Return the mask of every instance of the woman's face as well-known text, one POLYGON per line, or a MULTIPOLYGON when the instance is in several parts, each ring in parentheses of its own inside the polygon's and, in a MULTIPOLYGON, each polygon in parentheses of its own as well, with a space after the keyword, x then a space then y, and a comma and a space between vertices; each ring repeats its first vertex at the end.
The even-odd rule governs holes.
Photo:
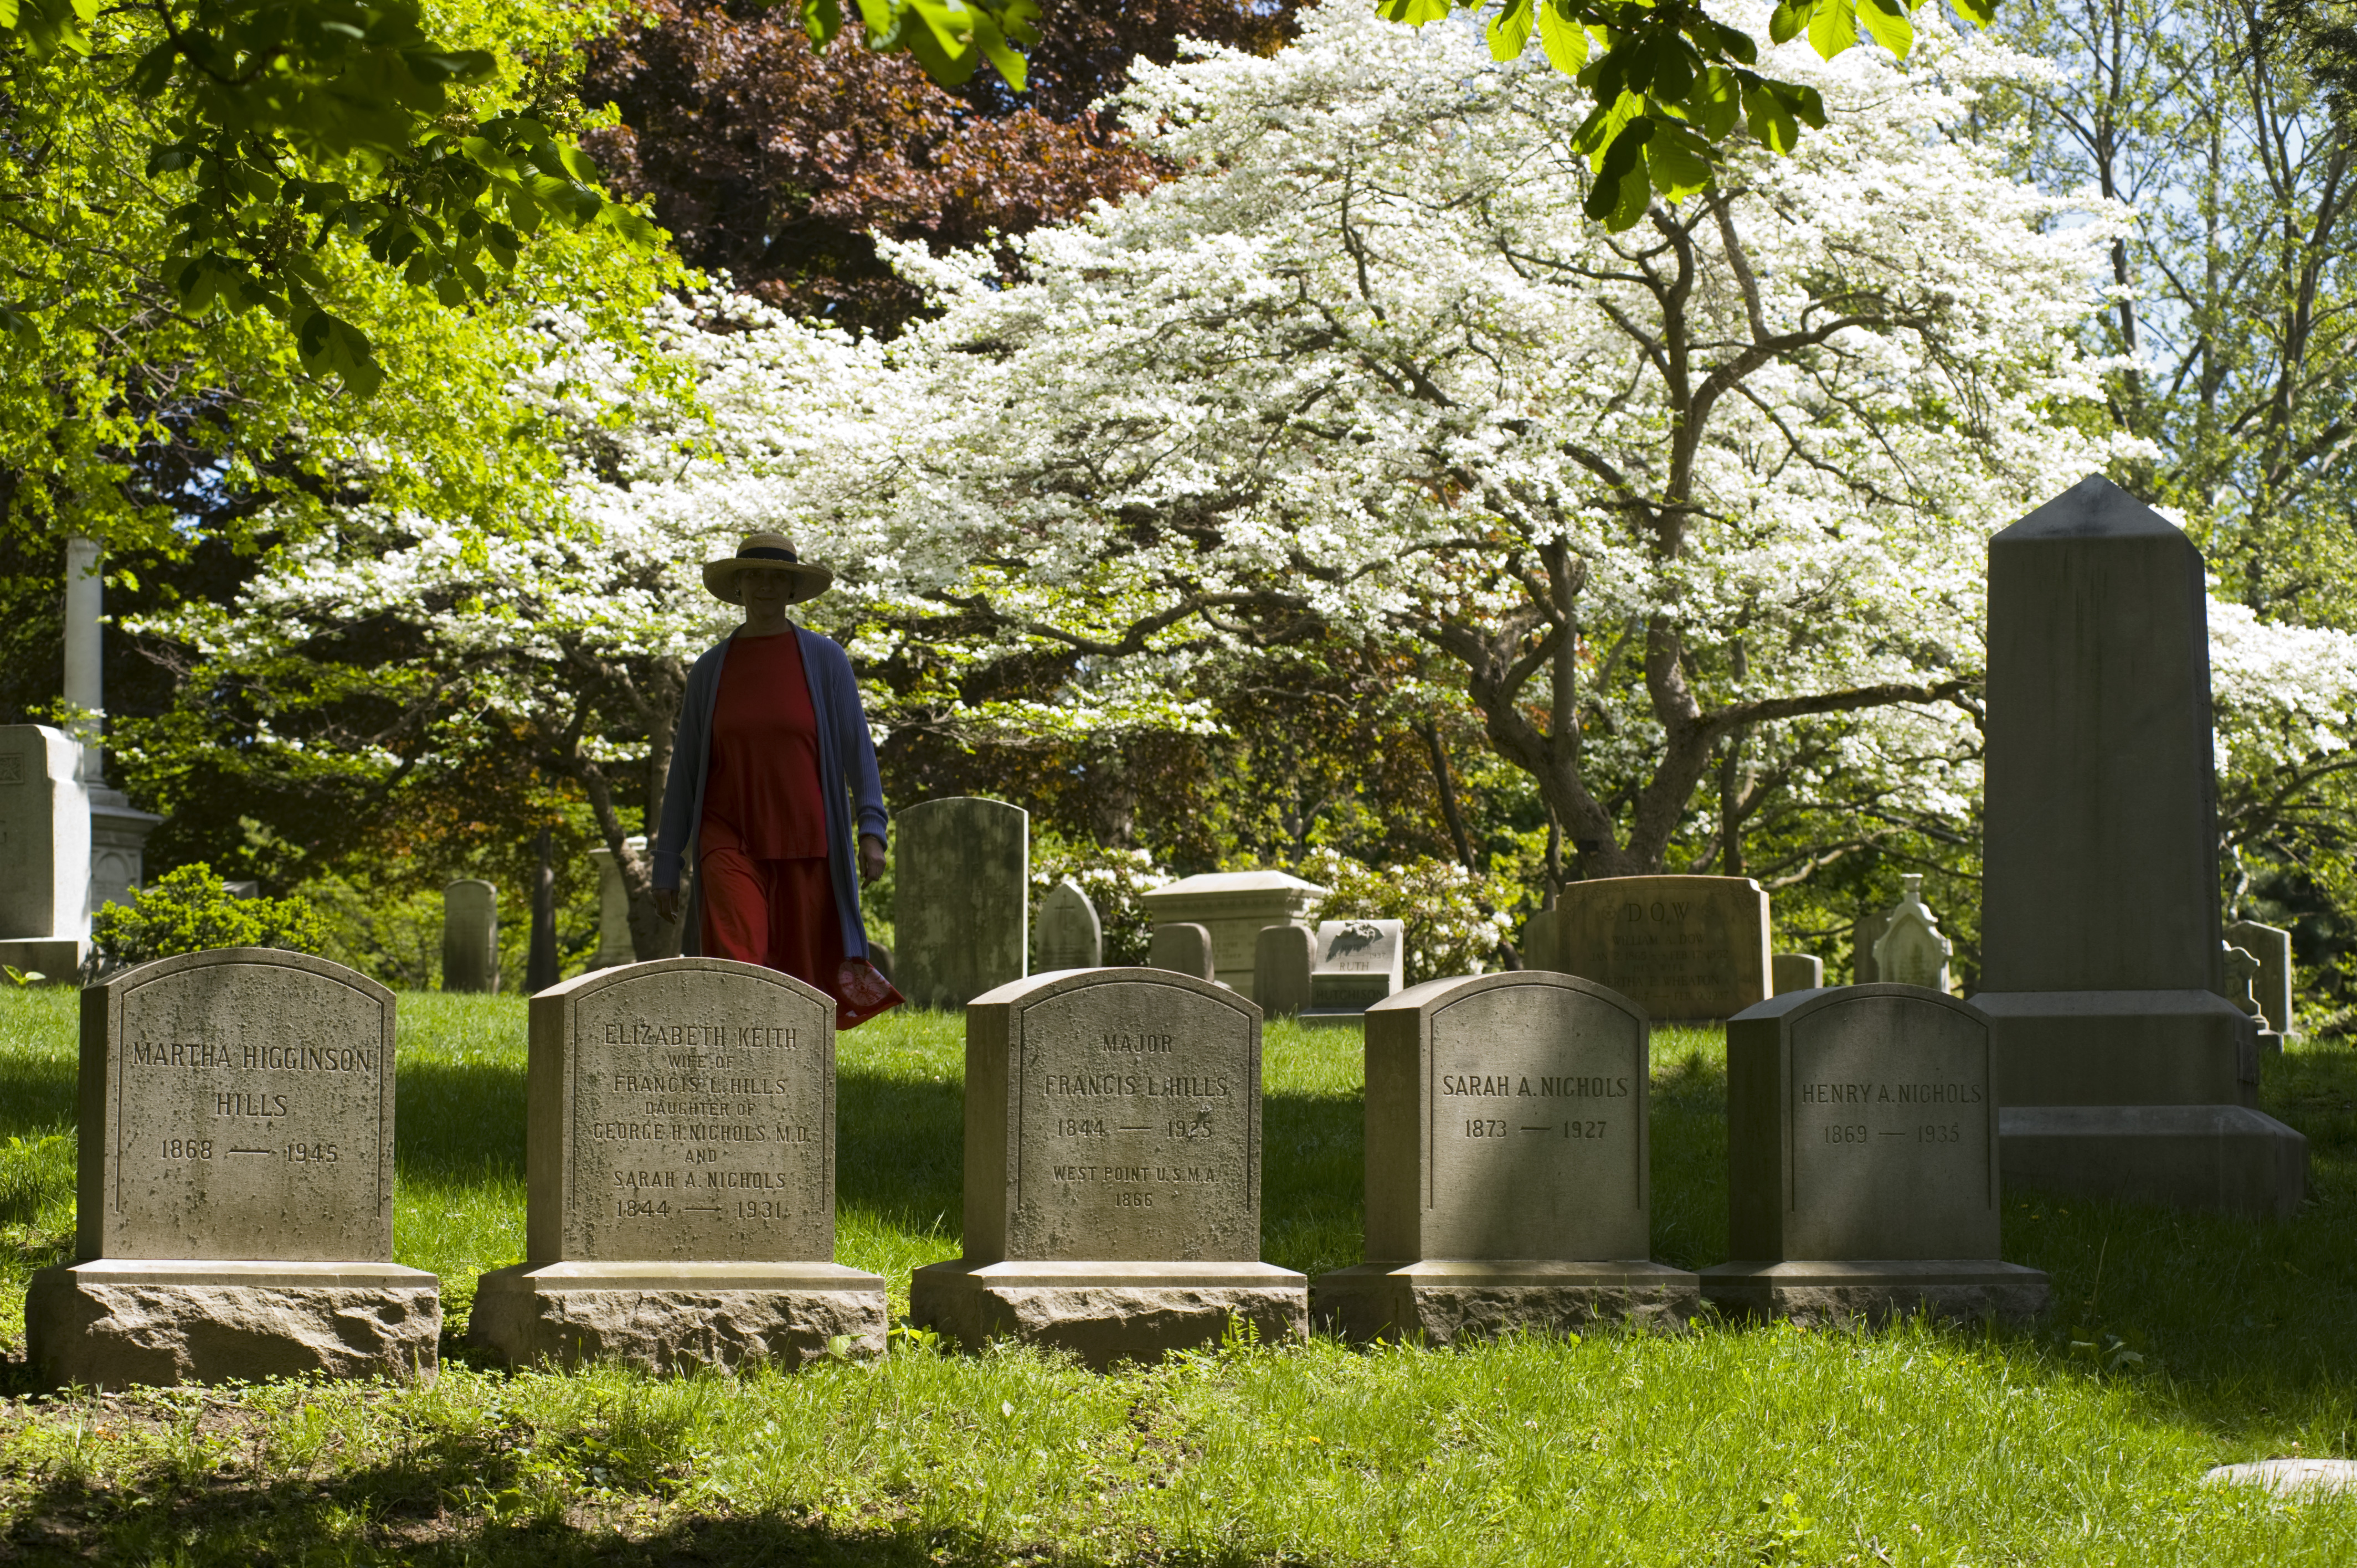
POLYGON ((741 597, 748 615, 767 617, 780 613, 790 601, 791 585, 789 575, 780 572, 762 570, 749 570, 740 573, 741 597))

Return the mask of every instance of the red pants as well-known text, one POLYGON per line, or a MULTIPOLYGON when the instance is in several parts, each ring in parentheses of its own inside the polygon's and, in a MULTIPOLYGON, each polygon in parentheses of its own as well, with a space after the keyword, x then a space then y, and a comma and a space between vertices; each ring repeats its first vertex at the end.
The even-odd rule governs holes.
POLYGON ((837 999, 839 1028, 849 1028, 902 1002, 902 998, 865 959, 846 962, 828 860, 823 857, 759 860, 747 856, 735 832, 709 818, 700 825, 698 858, 701 951, 705 955, 770 967, 803 981, 837 999))

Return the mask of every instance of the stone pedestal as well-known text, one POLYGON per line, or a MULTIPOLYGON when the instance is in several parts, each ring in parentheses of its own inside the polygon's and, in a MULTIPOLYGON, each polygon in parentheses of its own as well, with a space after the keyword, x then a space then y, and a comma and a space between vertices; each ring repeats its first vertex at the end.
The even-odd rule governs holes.
POLYGON ((1701 1297, 1696 1274, 1647 1261, 1606 1262, 1426 1260, 1408 1263, 1368 1263, 1321 1273, 1312 1285, 1311 1311, 1318 1325, 1352 1340, 1408 1339, 1437 1346, 1468 1337, 1490 1337, 1513 1328, 1569 1332, 1602 1321, 1661 1329, 1682 1328, 1699 1308, 1701 1297))
POLYGON ((441 1316, 438 1277, 428 1273, 380 1262, 107 1259, 39 1271, 29 1283, 25 1305, 29 1361, 45 1383, 109 1389, 316 1375, 339 1379, 432 1379, 437 1369, 441 1316))
POLYGON ((74 738, 48 725, 0 725, 0 961, 21 971, 38 972, 52 983, 72 983, 89 947, 88 890, 91 879, 91 814, 81 775, 81 747, 74 738))
POLYGON ((1307 1336, 1306 1276, 1259 1262, 1024 1261, 978 1264, 963 1260, 919 1268, 911 1278, 910 1316, 973 1349, 995 1337, 1009 1337, 1075 1354, 1085 1365, 1103 1370, 1124 1359, 1151 1363, 1168 1351, 1218 1344, 1234 1317, 1251 1325, 1264 1344, 1299 1339, 1307 1336))
POLYGON ((611 1361, 662 1375, 706 1369, 729 1372, 757 1362, 793 1370, 833 1353, 867 1358, 882 1353, 887 1326, 884 1281, 875 1274, 827 1262, 583 1262, 511 1266, 480 1278, 468 1337, 497 1351, 510 1365, 574 1368, 591 1360, 611 1361))
POLYGON ((1936 1317, 1971 1321, 1992 1317, 2017 1322, 2033 1319, 2045 1310, 2051 1291, 2048 1276, 2037 1270, 1995 1261, 1848 1260, 1764 1262, 1729 1262, 1699 1271, 1703 1297, 1732 1316, 1785 1317, 1814 1327, 1881 1323, 1926 1312, 1936 1317))
POLYGON ((2255 1112, 2260 1051, 2255 1025, 2223 998, 2205 575, 2201 555, 2176 527, 2098 475, 2086 479, 1991 540, 1982 984, 1973 1002, 1991 1017, 2003 1107, 2006 1176, 2061 1193, 2205 1207, 2228 1195, 2239 1213, 2287 1215, 2303 1196, 2306 1140, 2255 1112), (2193 1113, 2155 1118, 2161 1106, 2193 1113))
POLYGON ((144 885, 144 844, 164 818, 132 807, 125 796, 101 780, 90 789, 91 870, 88 897, 91 913, 110 903, 129 903, 132 894, 144 885))
POLYGON ((1329 890, 1281 871, 1202 873, 1142 894, 1139 900, 1155 924, 1184 922, 1200 924, 1211 933, 1214 980, 1248 997, 1254 994, 1259 932, 1269 925, 1301 924, 1308 909, 1329 890))

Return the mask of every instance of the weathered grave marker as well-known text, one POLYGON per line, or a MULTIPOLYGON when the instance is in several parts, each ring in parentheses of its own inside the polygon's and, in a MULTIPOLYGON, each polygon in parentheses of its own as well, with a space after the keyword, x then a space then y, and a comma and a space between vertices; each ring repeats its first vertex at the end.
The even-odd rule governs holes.
POLYGON ((1524 927, 1520 954, 1524 969, 1554 971, 1559 967, 1562 958, 1558 931, 1557 910, 1551 908, 1543 908, 1532 914, 1524 927))
POLYGON ((1211 933, 1200 924, 1175 922, 1154 926, 1150 936, 1147 967, 1208 980, 1213 977, 1214 968, 1211 933))
POLYGON ((465 879, 448 884, 444 892, 444 921, 442 949, 442 987, 446 992, 496 993, 500 985, 496 887, 487 880, 465 879))
POLYGON ((894 819, 896 985, 913 1004, 931 1008, 961 1008, 974 997, 1027 973, 1028 955, 1028 814, 1004 801, 974 797, 952 797, 925 801, 900 811, 894 819))
MULTIPOLYGON (((630 923, 630 900, 619 861, 611 849, 600 845, 587 852, 599 880, 599 946, 588 967, 592 971, 636 962, 636 948, 630 923)), ((643 860, 646 853, 646 839, 641 835, 624 840, 625 848, 643 860)), ((669 926, 668 946, 675 952, 683 933, 684 920, 669 926)))
POLYGON ((1329 891, 1279 870, 1200 874, 1142 894, 1140 900, 1153 924, 1190 923, 1202 925, 1211 934, 1214 969, 1211 978, 1248 996, 1254 993, 1258 933, 1268 925, 1302 923, 1307 909, 1329 891))
POLYGON ((2255 956, 2260 968, 2254 985, 2261 1012, 2271 1028, 2285 1037, 2292 1034, 2293 979, 2290 933, 2286 929, 2251 921, 2235 921, 2224 927, 2224 940, 2255 956))
POLYGON ((81 749, 76 739, 48 725, 0 725, 0 961, 66 983, 74 977, 88 947, 91 845, 89 801, 80 774, 81 749))
POLYGON ((1990 546, 1982 991, 1971 999, 1992 1019, 2004 1104, 2001 1133, 2007 1181, 2076 1195, 2289 1217, 2306 1190, 2307 1140, 2255 1109, 2259 1056, 2255 1025, 2222 997, 2205 575, 2201 555, 2179 530, 2104 478, 2093 476, 1993 538, 1990 546))
POLYGON ((391 1263, 395 1000, 382 985, 327 960, 273 949, 218 949, 159 960, 122 972, 82 992, 76 1263, 37 1273, 25 1304, 30 1359, 48 1380, 109 1387, 294 1375, 430 1377, 436 1369, 441 1311, 436 1276, 391 1263))
POLYGON ((530 1009, 527 1262, 482 1277, 469 1335, 517 1365, 608 1359, 659 1371, 770 1362, 791 1369, 827 1354, 831 1338, 864 1355, 881 1351, 887 1306, 881 1277, 834 1264, 834 1000, 790 975, 731 961, 691 956, 587 973, 533 996, 530 1009))
POLYGON ((2028 1317, 2043 1309, 2049 1292, 2044 1273, 2000 1261, 2000 1182, 1990 1022, 1969 1004, 1924 988, 1879 983, 1773 997, 1728 1021, 1729 1262, 1701 1271, 1703 1294, 1732 1308, 1810 1320, 1877 1319, 1925 1308, 1942 1316, 2028 1317))
POLYGON ((1566 885, 1555 913, 1554 961, 1534 966, 1590 978, 1634 1000, 1656 1021, 1728 1017, 1771 993, 1769 896, 1754 881, 1738 877, 1669 875, 1600 879, 1566 885))
POLYGON ((963 1257, 917 1270, 910 1286, 911 1318, 972 1346, 1003 1333, 1071 1349, 1094 1366, 1221 1340, 1232 1315, 1254 1324, 1265 1340, 1300 1337, 1307 1326, 1304 1276, 1260 1262, 1260 1012, 1233 991, 1211 982, 1151 969, 1120 968, 1029 977, 974 999, 968 1006, 963 1257))
POLYGON ((1303 1022, 1358 1022, 1370 1006, 1397 993, 1403 986, 1405 946, 1404 922, 1396 919, 1346 919, 1322 922, 1316 929, 1308 1007, 1301 1015, 1303 1022))
POLYGON ((1254 999, 1265 1016, 1296 1016, 1308 1004, 1314 956, 1314 933, 1307 928, 1290 923, 1264 927, 1257 939, 1254 971, 1254 999))
POLYGON ((1874 955, 1875 945, 1888 927, 1890 912, 1884 909, 1858 918, 1853 925, 1853 968, 1854 984, 1877 983, 1880 980, 1874 955))
POLYGON ((1427 981, 1366 1010, 1366 1263, 1320 1275, 1313 1286, 1314 1311, 1351 1337, 1419 1336, 1436 1344, 1517 1326, 1564 1329, 1606 1316, 1674 1326, 1699 1306, 1696 1276, 1648 1262, 1648 1020, 1633 1003, 1594 983, 1553 972, 1529 972, 1427 981))
POLYGON ((1103 929, 1100 916, 1083 891, 1070 880, 1060 881, 1042 900, 1039 921, 1039 973, 1068 969, 1100 967, 1103 961, 1103 929))
POLYGON ((1936 918, 1922 901, 1921 875, 1903 875, 1901 900, 1884 916, 1881 933, 1874 943, 1875 973, 1880 982, 1916 986, 1945 993, 1950 989, 1948 961, 1953 951, 1951 940, 1938 929, 1936 918))
POLYGON ((1772 983, 1774 994, 1782 995, 1797 991, 1818 988, 1824 985, 1823 961, 1812 955, 1785 953, 1772 955, 1772 983))
POLYGON ((2280 1059, 2284 1037, 2265 1015, 2255 989, 2264 971, 2261 961, 2255 954, 2230 942, 2222 942, 2222 969, 2225 995, 2230 1002, 2253 1021, 2257 1029, 2258 1050, 2263 1063, 2280 1059))

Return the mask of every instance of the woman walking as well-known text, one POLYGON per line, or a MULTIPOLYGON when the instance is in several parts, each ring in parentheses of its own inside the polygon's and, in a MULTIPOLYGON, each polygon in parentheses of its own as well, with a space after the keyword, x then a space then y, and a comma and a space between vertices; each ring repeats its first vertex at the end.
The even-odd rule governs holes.
POLYGON ((883 875, 888 823, 875 755, 848 657, 833 639, 796 628, 785 610, 831 585, 831 569, 802 561, 783 534, 748 536, 736 555, 705 564, 704 582, 718 598, 744 607, 745 622, 691 667, 672 753, 651 865, 657 910, 667 922, 680 918, 683 865, 693 853, 696 871, 682 950, 763 965, 802 979, 837 999, 839 1027, 852 1027, 904 1000, 873 966, 859 908, 858 886, 883 875))

